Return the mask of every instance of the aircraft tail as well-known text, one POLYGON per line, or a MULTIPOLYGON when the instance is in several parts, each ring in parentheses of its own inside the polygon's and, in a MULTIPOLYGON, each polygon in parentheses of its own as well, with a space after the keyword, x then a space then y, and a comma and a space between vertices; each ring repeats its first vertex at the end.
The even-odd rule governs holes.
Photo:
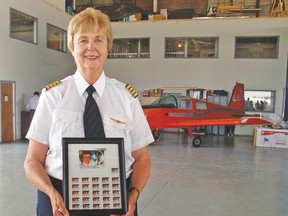
POLYGON ((244 84, 236 82, 236 83, 233 90, 229 104, 229 108, 240 111, 239 112, 239 114, 244 114, 245 112, 245 106, 244 89, 244 84))

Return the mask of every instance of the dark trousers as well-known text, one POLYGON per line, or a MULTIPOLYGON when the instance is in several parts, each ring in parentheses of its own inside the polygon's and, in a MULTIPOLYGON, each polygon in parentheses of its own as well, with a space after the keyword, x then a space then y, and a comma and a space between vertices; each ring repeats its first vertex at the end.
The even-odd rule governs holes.
POLYGON ((35 110, 36 109, 32 109, 29 111, 29 115, 30 121, 31 122, 34 116, 35 110))
MULTIPOLYGON (((38 190, 37 192, 38 198, 37 206, 36 208, 37 216, 51 216, 53 215, 52 210, 50 199, 46 194, 38 190)), ((63 198, 62 185, 62 181, 58 179, 51 177, 50 178, 52 183, 55 188, 62 196, 63 198)), ((126 181, 127 190, 129 189, 130 183, 130 176, 126 181)), ((134 212, 134 216, 138 216, 137 206, 137 202, 136 205, 136 207, 134 212)))

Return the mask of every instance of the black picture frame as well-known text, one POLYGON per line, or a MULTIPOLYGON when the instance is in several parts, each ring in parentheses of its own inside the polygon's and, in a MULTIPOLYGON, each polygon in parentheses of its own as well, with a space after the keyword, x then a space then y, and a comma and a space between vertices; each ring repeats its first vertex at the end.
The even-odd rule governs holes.
POLYGON ((125 166, 125 161, 124 142, 123 138, 106 138, 101 140, 80 138, 63 138, 63 194, 65 205, 69 212, 70 216, 82 216, 95 215, 106 216, 112 214, 120 215, 124 214, 128 211, 125 166))

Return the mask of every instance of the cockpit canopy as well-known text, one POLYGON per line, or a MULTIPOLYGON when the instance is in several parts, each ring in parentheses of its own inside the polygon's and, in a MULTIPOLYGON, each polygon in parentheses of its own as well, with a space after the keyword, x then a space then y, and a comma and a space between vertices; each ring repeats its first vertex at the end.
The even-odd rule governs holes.
POLYGON ((186 96, 178 96, 172 95, 168 95, 159 98, 152 103, 152 105, 159 105, 162 107, 166 107, 182 109, 192 109, 203 110, 207 109, 207 106, 205 102, 200 100, 195 100, 194 108, 193 106, 193 102, 190 97, 186 96))

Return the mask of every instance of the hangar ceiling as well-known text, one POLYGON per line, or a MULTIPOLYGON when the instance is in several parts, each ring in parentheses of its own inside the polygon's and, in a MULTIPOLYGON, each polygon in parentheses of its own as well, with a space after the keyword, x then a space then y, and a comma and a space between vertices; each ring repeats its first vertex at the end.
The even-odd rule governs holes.
POLYGON ((114 13, 114 11, 118 11, 117 17, 124 13, 132 13, 141 12, 145 11, 150 13, 153 12, 160 12, 160 9, 167 9, 168 13, 172 14, 174 11, 179 10, 178 15, 182 15, 186 18, 184 13, 191 13, 191 10, 193 10, 193 15, 200 16, 207 16, 207 8, 217 8, 217 4, 226 4, 240 5, 248 11, 251 10, 248 15, 255 15, 255 11, 252 10, 258 7, 259 11, 258 16, 269 16, 269 15, 273 2, 284 2, 279 0, 176 0, 178 1, 172 0, 111 0, 66 0, 66 6, 68 5, 72 7, 74 13, 78 13, 88 7, 98 8, 109 15, 108 13, 114 13))
POLYGON ((110 6, 114 3, 113 0, 74 0, 73 3, 73 9, 77 11, 77 10, 81 10, 81 8, 93 7, 102 6, 110 6))
POLYGON ((111 6, 116 3, 121 4, 135 4, 135 1, 128 0, 128 1, 123 0, 125 1, 105 0, 76 0, 68 1, 66 0, 66 4, 67 6, 67 2, 71 2, 70 5, 72 5, 74 10, 74 11, 78 11, 78 12, 83 10, 88 7, 92 7, 107 6, 111 6))
POLYGON ((199 16, 205 16, 207 12, 208 0, 180 0, 176 1, 158 0, 104 0, 73 0, 71 1, 66 1, 66 6, 69 5, 73 7, 73 12, 77 13, 83 10, 88 7, 93 7, 103 11, 104 13, 108 14, 112 21, 116 20, 120 20, 126 16, 130 16, 131 14, 140 13, 145 15, 159 13, 161 9, 167 9, 173 18, 191 18, 196 15, 199 16))

